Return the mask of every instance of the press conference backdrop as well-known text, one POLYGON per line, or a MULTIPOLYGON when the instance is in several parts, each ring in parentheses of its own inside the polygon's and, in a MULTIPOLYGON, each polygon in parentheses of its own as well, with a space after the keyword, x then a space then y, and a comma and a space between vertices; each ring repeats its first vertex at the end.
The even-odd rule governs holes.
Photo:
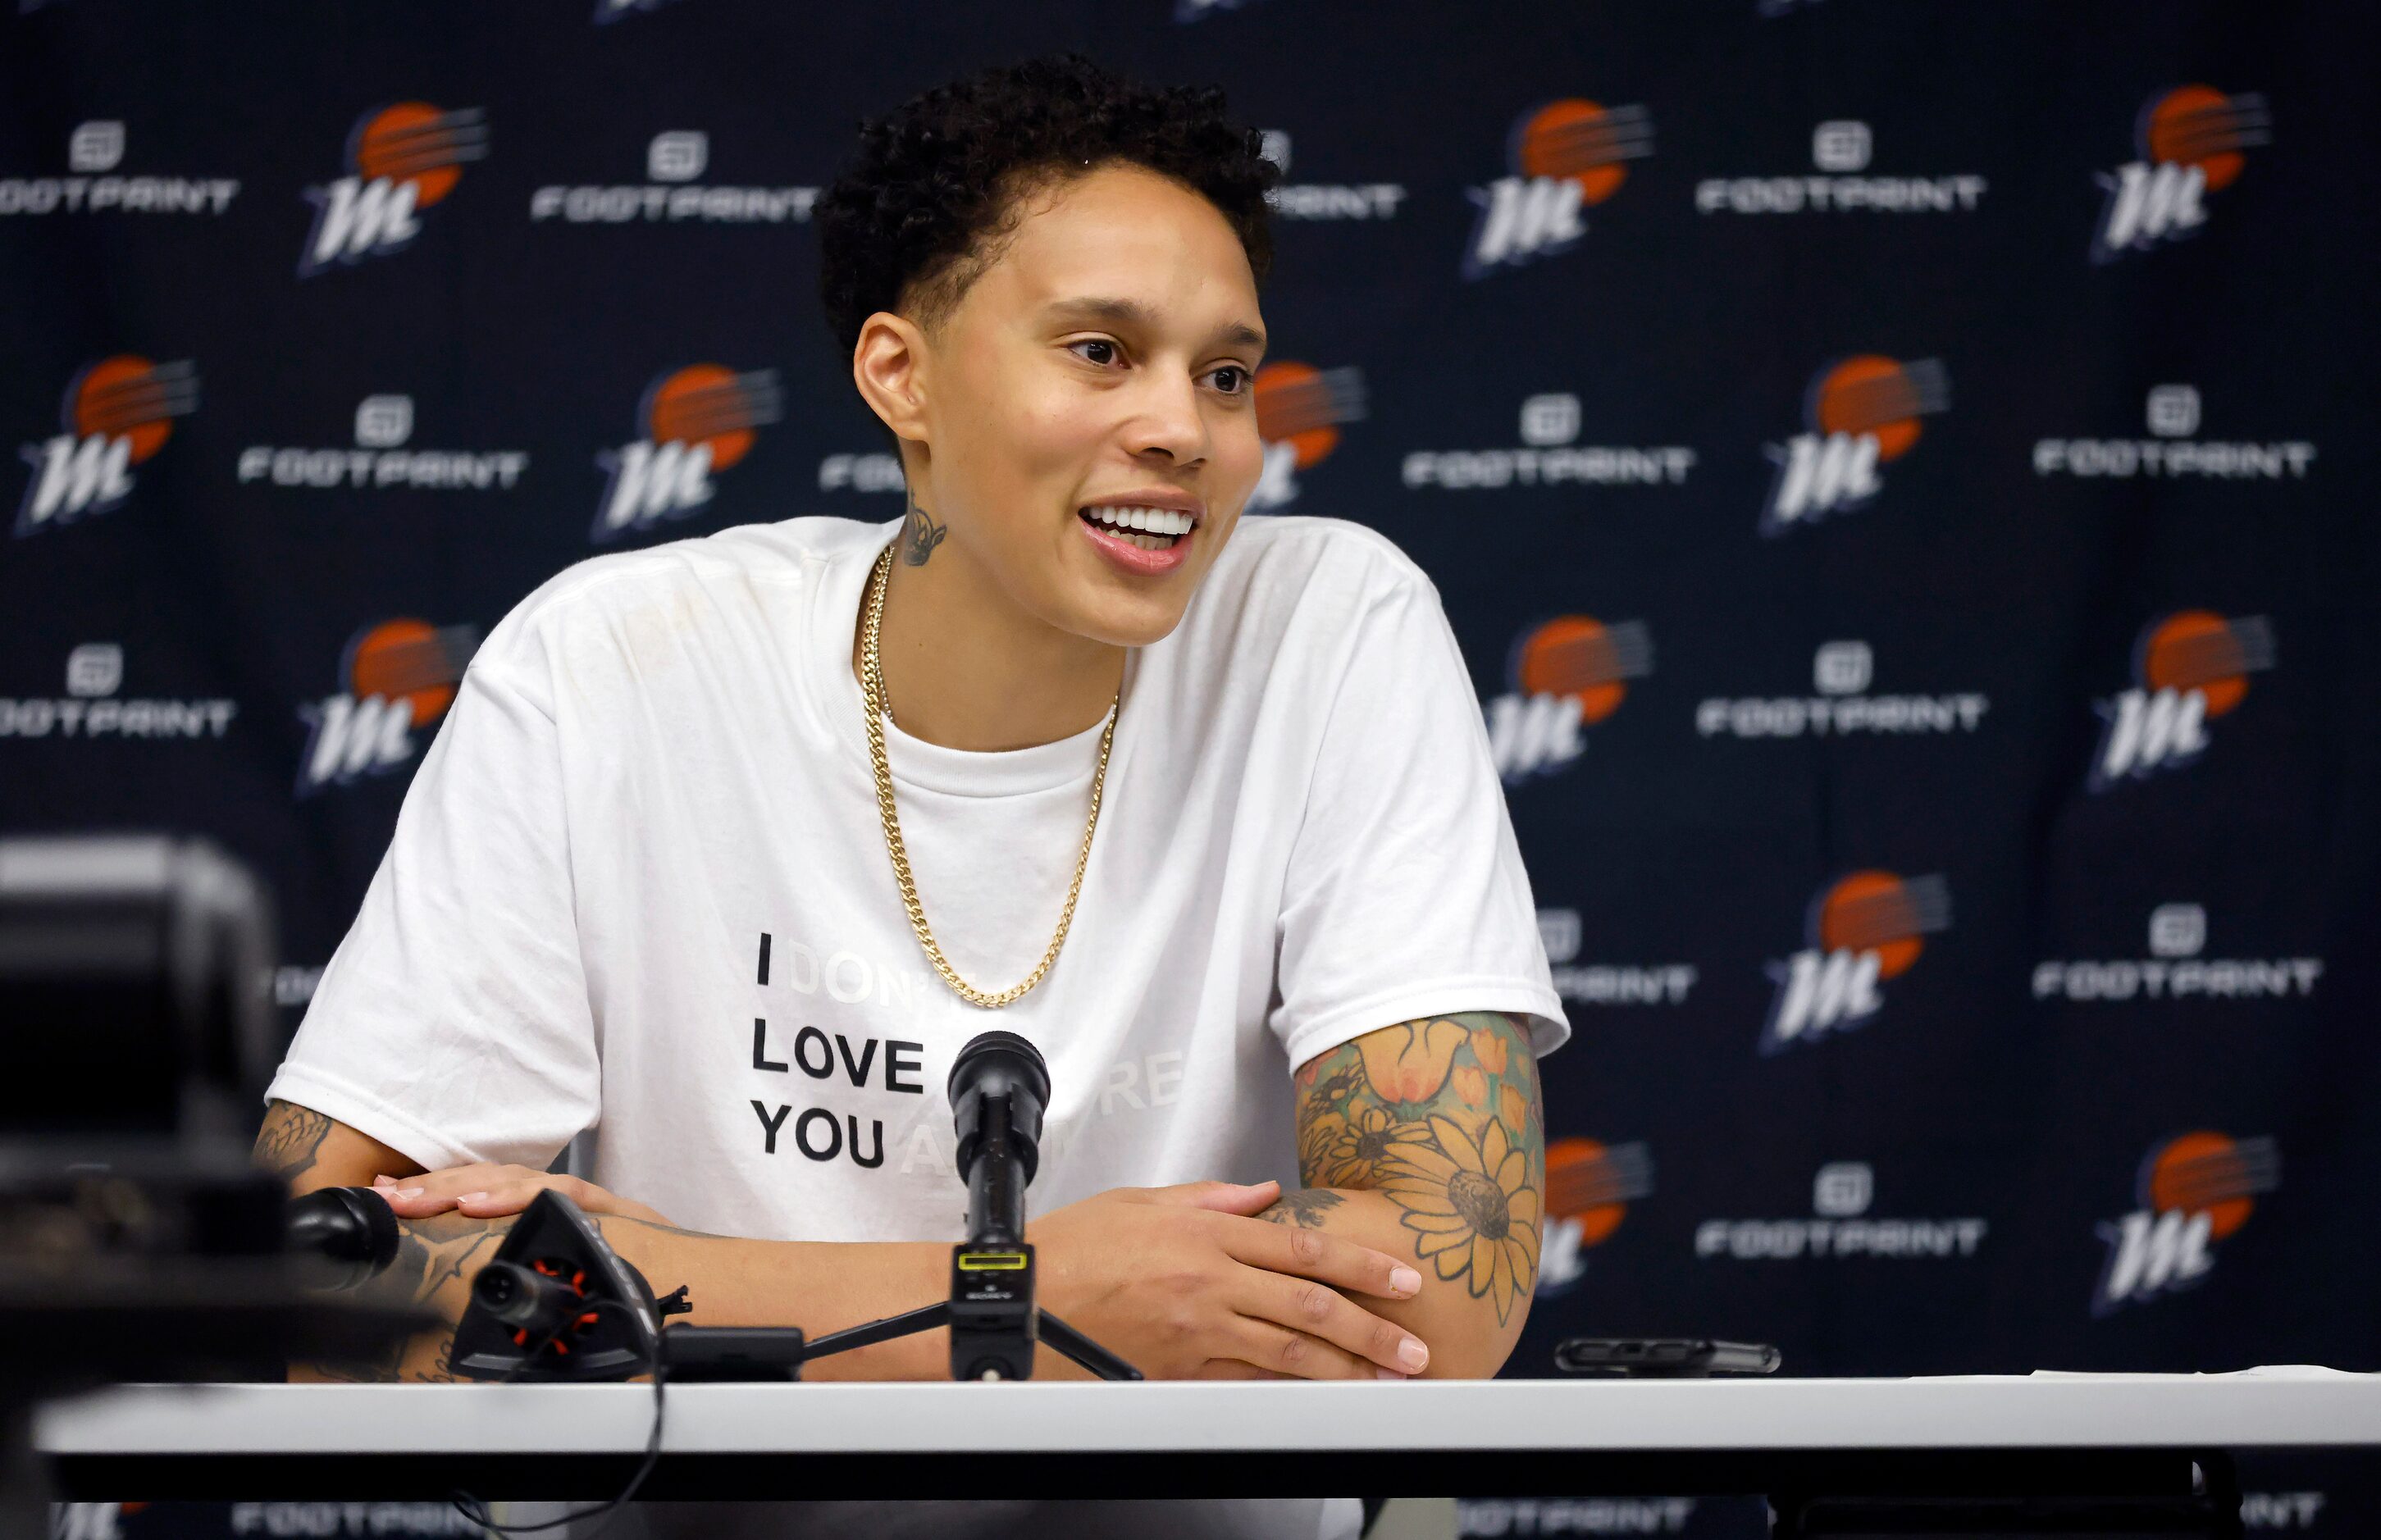
POLYGON ((1379 529, 1434 576, 1470 662, 1577 1039, 1545 1066, 1552 1139, 1541 1293, 1511 1373, 1542 1374, 1561 1335, 1691 1331, 1776 1341, 1800 1372, 2220 1368, 2287 1360, 2381 1368, 2373 1172, 2381 1166, 2373 459, 2375 215, 2370 43, 2345 6, 1795 0, 1388 6, 1289 0, 790 6, 731 0, 207 6, 147 0, 8 0, 0 134, 0 422, 18 451, 13 530, 0 544, 0 816, 10 830, 158 825, 209 833, 272 878, 287 936, 275 988, 292 1023, 351 916, 475 641, 535 583, 584 556, 806 513, 891 519, 901 482, 819 317, 812 206, 870 114, 971 66, 1068 45, 1156 79, 1223 83, 1285 170, 1257 409, 1269 452, 1251 516, 1327 514, 1379 529))

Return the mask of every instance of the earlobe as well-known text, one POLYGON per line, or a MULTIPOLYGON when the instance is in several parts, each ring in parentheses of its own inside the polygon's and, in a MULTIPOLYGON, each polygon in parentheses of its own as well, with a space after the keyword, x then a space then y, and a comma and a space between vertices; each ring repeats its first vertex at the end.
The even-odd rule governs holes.
POLYGON ((910 321, 887 312, 878 312, 866 318, 855 346, 853 362, 854 383, 870 408, 900 439, 923 441, 925 436, 922 336, 910 321))

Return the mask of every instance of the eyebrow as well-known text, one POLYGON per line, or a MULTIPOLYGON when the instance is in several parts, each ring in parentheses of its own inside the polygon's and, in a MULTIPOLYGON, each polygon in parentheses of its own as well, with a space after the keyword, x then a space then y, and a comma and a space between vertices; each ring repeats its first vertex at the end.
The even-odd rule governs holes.
MULTIPOLYGON (((1052 317, 1084 319, 1147 329, 1156 329, 1156 313, 1140 301, 1120 298, 1083 298, 1056 301, 1047 309, 1052 317)), ((1231 323, 1220 328, 1216 336, 1219 342, 1242 346, 1262 352, 1267 344, 1264 333, 1242 323, 1231 323)))

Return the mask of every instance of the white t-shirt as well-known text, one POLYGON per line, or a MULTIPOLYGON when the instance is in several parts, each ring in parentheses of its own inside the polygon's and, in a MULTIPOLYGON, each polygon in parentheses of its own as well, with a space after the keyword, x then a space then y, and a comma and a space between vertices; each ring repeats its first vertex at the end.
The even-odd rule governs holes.
MULTIPOLYGON (((486 1160, 545 1167, 576 1133, 594 1129, 592 1180, 702 1230, 782 1241, 959 1240, 964 1204, 944 1085, 956 1050, 987 1029, 1022 1033, 1047 1057, 1053 1086, 1030 1208, 1039 1214, 1110 1187, 1296 1178, 1291 1069, 1363 1033, 1422 1015, 1488 1008, 1528 1013, 1541 1056, 1569 1036, 1479 709, 1434 584, 1392 542, 1355 523, 1310 516, 1243 519, 1168 637, 1129 654, 1099 821, 1070 934, 1044 982, 1002 1010, 968 1005, 934 973, 906 916, 880 826, 851 648, 866 574, 899 525, 811 516, 586 560, 545 582, 494 628, 423 758, 358 918, 335 954, 269 1095, 313 1107, 433 1168, 486 1160)), ((1020 981, 1047 947, 1075 868, 1102 732, 1012 752, 961 752, 885 729, 901 829, 929 926, 961 978, 992 992, 1020 981)))

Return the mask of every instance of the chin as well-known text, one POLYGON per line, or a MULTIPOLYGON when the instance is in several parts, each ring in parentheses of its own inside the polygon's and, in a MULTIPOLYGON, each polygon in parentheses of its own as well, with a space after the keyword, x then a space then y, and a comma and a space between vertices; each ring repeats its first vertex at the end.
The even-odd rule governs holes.
POLYGON ((1065 629, 1088 639, 1120 647, 1142 647, 1162 640, 1178 627, 1192 588, 1186 584, 1178 594, 1132 596, 1111 594, 1086 595, 1069 607, 1073 613, 1065 629))

